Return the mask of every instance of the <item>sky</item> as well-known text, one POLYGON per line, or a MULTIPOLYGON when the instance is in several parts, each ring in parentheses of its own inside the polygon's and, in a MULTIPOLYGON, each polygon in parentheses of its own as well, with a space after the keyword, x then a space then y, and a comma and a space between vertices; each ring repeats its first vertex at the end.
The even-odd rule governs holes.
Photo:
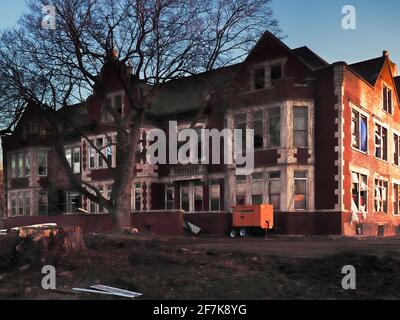
MULTIPOLYGON (((275 16, 279 21, 284 34, 288 36, 283 41, 290 47, 308 46, 328 62, 343 61, 350 63, 380 56, 383 50, 389 51, 392 60, 400 64, 400 38, 399 34, 400 26, 400 0, 272 0, 272 4, 275 11, 275 16), (342 10, 343 5, 353 5, 356 10, 356 30, 344 30, 341 23, 343 17, 342 10)), ((0 28, 12 26, 26 9, 25 0, 0 0, 0 28)))

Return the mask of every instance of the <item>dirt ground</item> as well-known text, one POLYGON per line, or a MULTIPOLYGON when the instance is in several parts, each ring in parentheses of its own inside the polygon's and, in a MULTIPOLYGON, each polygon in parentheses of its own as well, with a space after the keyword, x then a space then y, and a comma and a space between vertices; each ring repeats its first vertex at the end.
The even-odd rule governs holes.
POLYGON ((380 239, 375 238, 351 239, 336 237, 293 237, 251 238, 241 239, 194 237, 171 238, 141 235, 92 235, 85 238, 88 251, 67 256, 61 256, 51 260, 57 271, 57 291, 44 291, 41 286, 42 277, 41 268, 44 261, 38 261, 31 257, 16 258, 11 255, 13 243, 8 237, 0 237, 0 299, 111 299, 97 295, 77 295, 59 291, 68 290, 75 287, 86 288, 95 284, 102 284, 143 293, 142 299, 295 299, 400 299, 400 238, 380 239), (357 289, 353 291, 342 290, 341 282, 343 277, 341 270, 344 265, 353 265, 357 272, 357 289))

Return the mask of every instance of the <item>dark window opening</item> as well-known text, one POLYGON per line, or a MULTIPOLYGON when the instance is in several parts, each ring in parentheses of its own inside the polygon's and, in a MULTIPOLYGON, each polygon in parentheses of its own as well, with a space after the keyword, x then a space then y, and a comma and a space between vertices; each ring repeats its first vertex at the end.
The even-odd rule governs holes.
POLYGON ((265 87, 265 69, 259 69, 254 72, 254 88, 257 90, 266 88, 265 87))
POLYGON ((282 65, 275 65, 271 67, 271 79, 272 81, 281 79, 282 77, 282 65))

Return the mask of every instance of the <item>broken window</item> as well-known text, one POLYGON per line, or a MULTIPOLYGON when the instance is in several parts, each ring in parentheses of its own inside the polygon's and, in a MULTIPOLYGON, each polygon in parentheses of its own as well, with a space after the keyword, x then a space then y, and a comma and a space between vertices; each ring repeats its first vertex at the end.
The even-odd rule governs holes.
POLYGON ((282 65, 280 64, 276 65, 271 66, 271 80, 273 81, 278 80, 282 78, 282 65))
POLYGON ((392 90, 388 88, 388 87, 384 85, 383 88, 383 110, 388 113, 391 114, 392 114, 392 90))
POLYGON ((264 142, 263 133, 263 111, 258 111, 254 113, 253 114, 253 119, 254 139, 254 148, 262 148, 264 145, 263 140, 264 142))
POLYGON ((245 114, 239 114, 235 116, 235 127, 236 129, 241 130, 242 142, 242 148, 244 148, 246 144, 246 139, 247 119, 247 115, 245 114))
POLYGON ((196 183, 196 184, 194 187, 194 211, 198 212, 203 211, 203 185, 200 183, 196 183))
POLYGON ((141 183, 136 183, 134 186, 134 200, 133 202, 134 206, 133 210, 137 211, 141 211, 142 209, 142 188, 141 183))
POLYGON ((24 175, 24 157, 23 153, 18 153, 18 165, 17 176, 19 177, 23 177, 24 175))
POLYGON ((266 88, 265 87, 265 70, 263 67, 262 69, 258 69, 254 71, 254 89, 258 90, 266 88))
POLYGON ((48 215, 48 195, 46 191, 39 191, 38 194, 38 205, 39 215, 48 215))
POLYGON ((359 212, 363 213, 367 213, 367 201, 368 191, 367 176, 354 172, 351 173, 352 179, 352 211, 357 213, 359 212))
POLYGON ((11 193, 10 197, 11 201, 10 200, 11 204, 11 216, 16 216, 17 214, 17 200, 16 195, 15 193, 11 193))
POLYGON ((255 205, 259 205, 263 203, 263 173, 255 173, 253 174, 252 175, 252 204, 255 205))
POLYGON ((16 154, 11 154, 11 177, 14 178, 17 176, 16 169, 16 154))
POLYGON ((47 151, 38 151, 37 154, 37 166, 38 176, 47 176, 47 151))
POLYGON ((18 153, 13 153, 10 155, 10 159, 11 165, 10 164, 11 177, 14 178, 28 177, 30 174, 30 163, 29 152, 16 152, 18 153))
POLYGON ((246 203, 246 191, 247 193, 246 184, 246 176, 236 176, 236 205, 245 205, 246 203))
POLYGON ((103 147, 103 138, 97 138, 96 141, 96 146, 99 151, 97 153, 97 166, 101 168, 102 166, 103 168, 103 157, 102 153, 103 147))
POLYGON ((299 171, 295 171, 294 174, 294 209, 297 210, 306 210, 307 208, 307 172, 299 171))
POLYGON ((399 135, 395 134, 394 133, 393 139, 394 137, 394 144, 393 148, 394 156, 394 164, 398 166, 400 165, 400 139, 399 135))
POLYGON ((399 215, 400 211, 400 205, 399 201, 400 199, 399 195, 400 191, 400 185, 396 183, 394 183, 393 186, 393 208, 394 208, 393 212, 395 215, 399 215))
POLYGON ((174 186, 172 185, 167 185, 165 191, 165 206, 166 210, 171 210, 175 208, 175 193, 174 186))
POLYGON ((27 216, 30 216, 31 212, 31 195, 30 191, 25 191, 24 194, 24 208, 25 212, 23 213, 27 216))
POLYGON ((388 211, 388 182, 380 179, 375 179, 375 193, 374 202, 375 212, 382 212, 387 213, 388 211))
POLYGON ((269 110, 268 123, 268 142, 270 147, 279 147, 281 143, 280 142, 280 109, 281 108, 277 107, 269 110))
POLYGON ((22 216, 24 213, 24 193, 22 192, 18 192, 17 195, 18 211, 17 210, 18 214, 18 215, 22 216))
POLYGON ((210 183, 210 210, 213 211, 220 211, 220 184, 218 180, 212 180, 210 183))
POLYGON ((280 172, 278 171, 276 172, 270 172, 268 175, 268 191, 269 203, 273 205, 274 210, 280 210, 281 189, 281 181, 280 172))
POLYGON ((308 145, 308 108, 306 107, 294 107, 293 112, 293 145, 296 147, 307 147, 308 145))
POLYGON ((368 134, 367 117, 354 110, 353 109, 352 124, 352 144, 353 148, 354 148, 361 151, 366 152, 368 151, 368 134))
POLYGON ((189 184, 185 183, 181 185, 181 210, 188 212, 190 211, 190 188, 189 184))
POLYGON ((65 151, 65 155, 68 162, 74 174, 80 173, 81 169, 80 164, 80 147, 76 147, 72 148, 66 148, 65 151))
POLYGON ((387 161, 387 129, 378 124, 375 124, 375 157, 379 158, 379 159, 387 161))
POLYGON ((66 200, 66 213, 72 214, 73 213, 78 213, 81 206, 81 197, 79 193, 77 192, 71 192, 67 191, 66 194, 65 198, 66 200))

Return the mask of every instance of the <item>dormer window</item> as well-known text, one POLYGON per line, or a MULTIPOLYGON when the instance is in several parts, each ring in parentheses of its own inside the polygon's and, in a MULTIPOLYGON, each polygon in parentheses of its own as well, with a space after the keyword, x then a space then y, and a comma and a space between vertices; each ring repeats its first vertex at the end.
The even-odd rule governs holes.
POLYGON ((392 90, 386 86, 384 84, 383 89, 383 110, 388 113, 391 114, 392 114, 392 90))
POLYGON ((273 81, 278 80, 282 78, 282 65, 280 64, 276 65, 271 66, 271 81, 273 81))
POLYGON ((254 88, 257 90, 264 89, 265 87, 265 70, 263 67, 262 69, 258 69, 254 71, 254 88))

